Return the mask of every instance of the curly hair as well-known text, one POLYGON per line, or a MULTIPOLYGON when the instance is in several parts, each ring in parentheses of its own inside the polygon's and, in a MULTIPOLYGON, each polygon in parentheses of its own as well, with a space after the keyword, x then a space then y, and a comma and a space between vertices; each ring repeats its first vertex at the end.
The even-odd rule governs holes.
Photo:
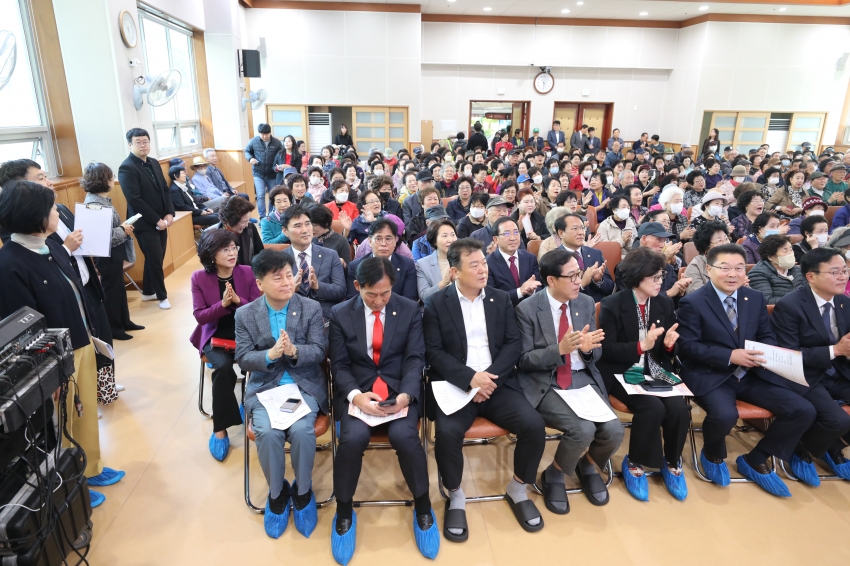
POLYGON ((790 244, 790 238, 784 235, 776 234, 765 237, 760 244, 758 250, 760 257, 764 260, 774 257, 785 244, 790 244))
POLYGON ((255 209, 255 205, 249 201, 239 196, 234 196, 229 198, 220 205, 219 212, 219 216, 224 225, 232 227, 238 224, 244 215, 249 213, 255 209))
POLYGON ((711 240, 716 232, 723 232, 728 238, 729 232, 726 222, 718 221, 711 221, 700 224, 695 233, 693 239, 694 244, 699 254, 704 256, 711 246, 711 240))
POLYGON ((84 168, 83 176, 79 181, 81 186, 86 192, 96 194, 105 193, 111 190, 114 177, 113 172, 106 164, 98 162, 91 162, 84 168))
POLYGON ((663 255, 646 247, 638 247, 627 254, 625 258, 620 262, 618 280, 622 282, 626 289, 633 289, 639 286, 643 279, 654 276, 665 267, 666 261, 663 255))

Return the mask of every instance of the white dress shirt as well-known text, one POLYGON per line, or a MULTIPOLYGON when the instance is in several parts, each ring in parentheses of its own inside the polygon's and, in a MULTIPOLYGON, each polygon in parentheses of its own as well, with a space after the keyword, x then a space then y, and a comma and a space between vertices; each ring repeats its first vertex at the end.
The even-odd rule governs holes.
MULTIPOLYGON (((557 336, 559 331, 561 315, 561 305, 565 304, 567 308, 566 310, 567 317, 570 327, 567 332, 572 331, 572 325, 569 302, 562 303, 554 299, 549 293, 547 288, 546 294, 548 298, 553 319, 555 331, 555 339, 557 343, 557 336)), ((570 363, 572 372, 585 369, 586 365, 581 356, 578 349, 570 353, 570 363)))
MULTIPOLYGON (((63 246, 68 253, 77 263, 82 281, 83 287, 87 284, 90 278, 90 274, 88 269, 82 256, 74 256, 70 249, 63 244, 63 246)), ((56 233, 64 241, 71 232, 71 230, 66 226, 62 220, 59 221, 56 233)))
POLYGON ((299 252, 293 245, 292 249, 296 262, 296 268, 299 268, 300 264, 300 253, 306 253, 306 261, 308 266, 312 266, 312 248, 313 244, 311 242, 303 252, 299 252))
MULTIPOLYGON (((375 316, 371 310, 364 304, 364 309, 366 328, 366 334, 367 354, 369 358, 373 358, 373 336, 375 320, 375 316)), ((356 389, 350 392, 347 397, 349 402, 353 402, 353 398, 363 391, 356 389)), ((382 326, 384 326, 386 314, 386 306, 380 311, 379 315, 382 326)))
MULTIPOLYGON (((520 286, 522 283, 522 275, 520 271, 520 265, 518 253, 516 250, 512 255, 507 254, 499 248, 499 251, 510 269, 510 259, 511 257, 515 258, 515 263, 519 276, 520 282, 520 286)), ((520 287, 517 287, 516 292, 518 298, 522 299, 523 297, 520 287)))
MULTIPOLYGON (((833 335, 839 340, 839 334, 837 326, 835 311, 834 300, 832 299, 826 301, 815 292, 812 291, 818 307, 819 313, 822 318, 823 312, 823 308, 826 303, 830 304, 832 308, 830 310, 830 325, 833 335)), ((829 351, 831 360, 835 358, 834 347, 830 344, 829 351)))
POLYGON ((483 288, 477 297, 471 301, 462 294, 457 285, 455 285, 458 295, 463 318, 467 341, 467 356, 466 365, 477 372, 483 371, 492 365, 492 358, 490 353, 486 318, 484 308, 485 291, 483 288))

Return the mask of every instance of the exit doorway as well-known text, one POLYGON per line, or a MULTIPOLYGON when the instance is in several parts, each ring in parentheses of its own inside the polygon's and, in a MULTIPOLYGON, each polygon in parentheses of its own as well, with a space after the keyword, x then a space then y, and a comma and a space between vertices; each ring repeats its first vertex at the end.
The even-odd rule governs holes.
POLYGON ((486 136, 492 148, 492 139, 499 130, 508 130, 512 138, 517 127, 522 130, 523 139, 527 139, 530 135, 528 129, 528 123, 530 112, 530 101, 502 101, 470 101, 470 108, 467 138, 472 134, 472 127, 475 122, 481 122, 483 128, 482 132, 486 136))
POLYGON ((559 120, 561 124, 561 130, 565 132, 567 144, 572 133, 581 129, 582 123, 595 128, 595 135, 602 140, 603 146, 611 135, 613 115, 613 103, 555 102, 554 108, 553 121, 559 120))

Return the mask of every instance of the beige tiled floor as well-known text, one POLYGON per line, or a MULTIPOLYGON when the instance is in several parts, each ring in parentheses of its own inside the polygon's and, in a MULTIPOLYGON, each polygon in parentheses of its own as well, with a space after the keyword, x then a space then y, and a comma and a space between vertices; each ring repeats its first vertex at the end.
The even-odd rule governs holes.
MULTIPOLYGON (((311 539, 304 539, 291 525, 282 538, 274 541, 263 534, 262 517, 249 511, 243 500, 243 446, 241 426, 230 430, 232 451, 224 463, 214 461, 206 448, 212 424, 196 410, 199 359, 187 340, 194 326, 188 277, 199 265, 191 261, 166 280, 173 309, 161 312, 156 303, 140 303, 138 293, 129 294, 133 320, 148 327, 129 342, 116 342, 118 381, 128 387, 117 402, 102 409, 101 434, 105 464, 128 472, 122 483, 102 489, 108 500, 94 512, 94 539, 89 558, 92 565, 218 565, 263 563, 334 564, 329 547, 333 506, 319 511, 319 524, 311 539)), ((547 526, 537 535, 522 532, 504 501, 468 505, 470 539, 461 545, 443 541, 437 562, 455 565, 590 563, 617 564, 782 564, 844 564, 850 557, 850 547, 845 543, 850 525, 850 484, 828 481, 816 490, 792 482, 790 500, 775 499, 751 484, 734 484, 725 490, 698 480, 688 464, 689 497, 683 504, 672 499, 657 478, 650 479, 650 503, 634 501, 618 479, 611 486, 611 504, 601 508, 591 506, 582 494, 570 496, 572 511, 565 517, 547 512, 538 496, 534 496, 547 526)), ((359 509, 358 547, 352 564, 426 563, 413 544, 411 509, 402 507, 359 509)), ((464 489, 468 495, 501 492, 510 475, 511 447, 504 439, 495 446, 468 447, 464 489)), ((392 450, 367 452, 357 498, 408 496, 392 450)), ((321 499, 332 490, 330 453, 318 453, 314 485, 321 499)), ((252 497, 259 506, 265 502, 263 478, 252 449, 252 497)), ((436 467, 431 456, 432 498, 442 525, 442 502, 436 490, 436 467)), ((730 453, 737 454, 756 436, 730 440, 730 453)), ((550 463, 556 444, 549 442, 541 467, 550 463)), ((614 459, 616 468, 627 450, 625 445, 614 459)))

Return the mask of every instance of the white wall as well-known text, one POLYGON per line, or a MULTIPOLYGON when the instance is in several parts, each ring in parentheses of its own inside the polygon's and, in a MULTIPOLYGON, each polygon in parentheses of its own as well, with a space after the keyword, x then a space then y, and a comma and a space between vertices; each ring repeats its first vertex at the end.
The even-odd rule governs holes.
MULTIPOLYGON (((417 141, 420 135, 421 57, 421 26, 419 14, 399 13, 317 11, 266 9, 246 10, 247 44, 256 45, 261 37, 265 38, 268 56, 263 63, 261 79, 251 79, 252 89, 264 88, 269 92, 268 104, 329 105, 393 105, 409 107, 409 138, 417 141)), ((264 108, 255 112, 255 124, 260 122, 266 113, 264 108)))

